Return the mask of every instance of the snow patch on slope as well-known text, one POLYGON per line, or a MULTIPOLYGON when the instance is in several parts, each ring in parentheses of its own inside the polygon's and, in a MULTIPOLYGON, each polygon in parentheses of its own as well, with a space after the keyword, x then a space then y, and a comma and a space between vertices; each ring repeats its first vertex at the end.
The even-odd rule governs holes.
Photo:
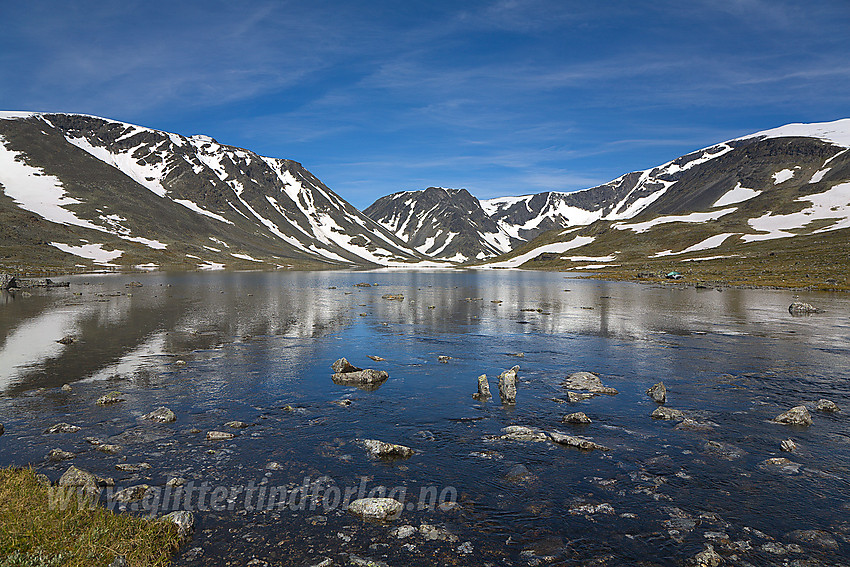
POLYGON ((572 249, 584 246, 594 241, 595 237, 578 236, 568 241, 553 243, 538 247, 530 251, 513 258, 503 261, 486 264, 484 267, 497 268, 515 268, 543 253, 562 253, 572 249))
POLYGON ((793 123, 742 137, 736 140, 745 140, 760 137, 768 138, 789 137, 808 137, 820 139, 841 146, 850 147, 850 118, 829 122, 808 124, 804 123, 793 123))
POLYGON ((795 200, 801 202, 808 201, 813 204, 809 207, 798 212, 782 215, 775 215, 768 213, 762 216, 748 221, 751 228, 767 234, 747 234, 742 236, 742 242, 750 242, 777 239, 796 236, 791 230, 798 230, 815 221, 830 219, 834 219, 834 223, 813 232, 819 233, 846 228, 850 227, 850 182, 836 185, 827 191, 820 193, 801 197, 795 200))
POLYGON ((628 224, 624 223, 615 223, 611 227, 621 230, 631 230, 637 233, 643 233, 656 226, 662 224, 678 222, 691 223, 700 223, 716 219, 736 211, 738 207, 733 207, 718 211, 710 212, 696 212, 685 215, 679 215, 661 216, 646 222, 628 224))
POLYGON ((711 206, 714 208, 734 204, 746 201, 755 197, 762 193, 761 191, 742 187, 739 181, 734 188, 723 195, 711 206))

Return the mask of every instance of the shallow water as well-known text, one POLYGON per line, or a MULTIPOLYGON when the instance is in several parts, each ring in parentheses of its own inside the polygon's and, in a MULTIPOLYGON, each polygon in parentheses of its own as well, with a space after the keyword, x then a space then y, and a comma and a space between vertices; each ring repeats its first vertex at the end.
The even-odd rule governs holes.
MULTIPOLYGON (((174 476, 224 496, 217 505, 204 499, 195 535, 177 559, 180 565, 243 565, 255 557, 272 565, 312 565, 327 556, 344 565, 348 553, 396 565, 585 565, 679 565, 711 543, 730 565, 768 565, 803 559, 836 566, 850 553, 850 342, 850 298, 843 294, 799 294, 826 312, 795 318, 786 311, 794 294, 782 291, 664 287, 570 279, 560 274, 511 271, 376 272, 226 273, 72 277, 69 289, 38 290, 30 297, 3 295, 0 299, 0 405, 0 466, 31 463, 55 481, 71 464, 114 479, 120 488, 143 483, 160 488, 174 476), (388 525, 364 523, 334 504, 335 495, 380 488, 406 490, 403 516, 388 525), (493 439, 508 424, 585 436, 612 450, 586 452, 552 443, 493 439), (317 496, 305 506, 258 506, 232 487, 298 487, 306 481, 317 496), (357 366, 389 371, 390 378, 374 392, 332 383, 330 364, 342 355, 357 366), (595 372, 620 393, 568 404, 561 381, 578 369, 595 372), (668 404, 703 424, 700 430, 676 429, 677 422, 650 419, 655 404, 644 391, 659 380, 668 387, 668 404), (418 451, 410 460, 371 460, 357 440, 367 438, 402 443, 418 451), (517 405, 500 405, 496 376, 513 365, 520 365, 517 405), (803 429, 768 422, 782 411, 808 403, 815 425, 803 429), (431 524, 454 535, 431 541, 418 532, 401 540, 389 532, 398 526, 431 524), (155 424, 138 419, 160 405, 176 413, 176 424, 155 424), (488 374, 494 401, 473 400, 479 374, 488 374), (102 454, 83 439, 90 436, 123 446, 117 455, 102 454), (102 408, 94 400, 109 391, 120 390, 127 401, 102 408), (80 432, 46 435, 41 431, 59 421, 81 426, 80 432), (594 423, 581 426, 560 423, 563 414, 584 411, 594 423), (832 399, 844 410, 834 415, 813 410, 819 398, 832 399), (54 447, 75 453, 73 460, 51 463, 44 457, 54 447), (206 441, 210 429, 237 433, 233 440, 206 441), (122 473, 115 464, 148 462, 152 468, 122 473), (784 468, 763 464, 775 456, 800 464, 784 468), (795 453, 781 453, 779 444, 789 437, 799 445, 795 453), (435 496, 458 503, 444 508, 431 506, 435 496), (223 426, 233 419, 250 425, 238 430, 223 426), (381 299, 389 294, 404 293, 404 301, 381 299)), ((175 508, 160 501, 157 513, 175 508)), ((137 512, 155 507, 149 499, 137 512)))

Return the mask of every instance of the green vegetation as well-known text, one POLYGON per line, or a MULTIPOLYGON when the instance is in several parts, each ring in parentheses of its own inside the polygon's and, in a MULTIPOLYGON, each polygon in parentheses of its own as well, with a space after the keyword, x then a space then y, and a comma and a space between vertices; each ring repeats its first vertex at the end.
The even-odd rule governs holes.
POLYGON ((108 565, 118 556, 124 556, 132 567, 169 565, 172 553, 178 548, 179 540, 177 527, 173 523, 113 513, 100 506, 81 506, 76 498, 71 498, 65 509, 50 509, 49 488, 32 469, 0 468, 0 567, 90 567, 96 565, 108 565))

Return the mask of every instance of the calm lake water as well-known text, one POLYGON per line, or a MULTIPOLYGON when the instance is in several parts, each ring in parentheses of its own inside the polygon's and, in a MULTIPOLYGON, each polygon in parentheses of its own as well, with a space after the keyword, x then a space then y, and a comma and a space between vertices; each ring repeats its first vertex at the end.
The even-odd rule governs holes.
MULTIPOLYGON (((176 559, 182 565, 314 565, 329 557, 337 566, 359 557, 394 565, 680 565, 711 544, 729 565, 843 565, 850 551, 850 297, 843 294, 799 294, 825 312, 793 318, 787 309, 795 294, 786 291, 694 289, 568 279, 561 274, 512 271, 375 271, 371 272, 195 273, 71 277, 71 287, 0 296, 0 420, 6 431, 0 439, 0 466, 31 464, 55 482, 71 463, 126 487, 145 483, 163 491, 167 480, 181 476, 193 489, 208 486, 194 537, 176 559), (404 491, 405 512, 390 524, 365 523, 334 504, 348 493, 379 491, 404 491), (498 439, 510 424, 585 436, 611 451, 583 451, 553 443, 498 439), (357 366, 389 371, 389 379, 373 392, 332 383, 330 365, 342 356, 357 366), (565 377, 578 370, 592 371, 620 393, 566 404, 565 377), (644 392, 659 380, 668 387, 667 406, 686 412, 691 428, 648 417, 657 406, 644 392), (298 489, 305 484, 315 497, 278 506, 245 499, 245 490, 298 489), (375 439, 407 445, 418 451, 410 459, 386 461, 369 458, 359 439, 375 439), (520 367, 516 406, 500 405, 497 374, 515 365, 520 367), (790 428, 768 420, 801 403, 808 406, 815 425, 790 428), (139 418, 159 406, 171 407, 178 421, 160 425, 139 418), (480 403, 472 398, 480 373, 488 376, 494 400, 480 403), (561 424, 563 415, 581 410, 591 418, 589 425, 561 424), (61 421, 81 427, 75 433, 43 434, 44 429, 61 421), (115 389, 127 400, 101 408, 95 399, 115 389), (116 455, 99 452, 86 436, 122 446, 116 455), (56 447, 76 454, 70 461, 50 462, 45 456, 56 447), (837 413, 816 412, 814 403, 826 397, 843 409, 837 413), (207 441, 210 430, 236 433, 233 440, 207 441), (134 472, 117 470, 115 465, 143 463, 151 466, 134 472), (784 438, 797 442, 792 454, 779 450, 784 438), (792 461, 784 466, 764 462, 779 456, 792 461), (247 423, 243 430, 224 426, 233 419, 247 423), (404 301, 382 299, 383 294, 404 294, 404 301)), ((157 502, 135 504, 141 514, 157 502)), ((157 512, 176 509, 160 501, 157 512)))

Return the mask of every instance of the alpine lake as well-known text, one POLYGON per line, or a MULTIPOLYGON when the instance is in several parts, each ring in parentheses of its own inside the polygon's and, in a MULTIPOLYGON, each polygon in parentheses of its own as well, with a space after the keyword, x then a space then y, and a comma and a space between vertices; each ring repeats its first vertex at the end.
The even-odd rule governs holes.
POLYGON ((788 311, 795 291, 697 288, 676 282, 663 286, 576 279, 557 273, 510 270, 373 271, 166 273, 70 276, 68 288, 37 289, 0 296, 0 466, 30 465, 56 482, 71 464, 115 483, 102 491, 101 502, 125 513, 155 515, 186 508, 195 514, 195 533, 175 557, 175 565, 511 565, 677 566, 695 564, 813 566, 850 564, 850 295, 799 292, 799 298, 823 312, 793 317, 788 311), (390 495, 403 503, 402 515, 387 522, 365 521, 345 508, 356 497, 390 495), (361 387, 333 381, 331 365, 342 356, 357 367, 387 371, 386 381, 361 387), (564 380, 577 371, 592 372, 617 393, 570 402, 564 380), (415 450, 408 458, 379 458, 365 450, 364 438, 400 444, 415 450), (659 405, 646 391, 660 381, 667 387, 667 407, 685 412, 679 419, 652 419, 659 405), (501 404, 497 376, 518 364, 516 404, 501 404), (808 408, 813 424, 792 427, 771 420, 800 404, 808 408), (150 487, 141 501, 112 502, 113 491, 143 484, 150 487), (585 438, 601 447, 589 450, 553 442, 551 432, 585 438), (177 421, 160 423, 141 418, 162 405, 173 411, 177 421), (474 400, 481 374, 486 374, 493 398, 474 400), (564 415, 583 411, 591 423, 564 423, 564 415), (45 433, 58 422, 81 428, 73 432, 45 433), (837 413, 815 409, 821 398, 837 403, 837 413), (112 391, 123 401, 99 406, 96 400, 112 391), (73 455, 50 460, 53 448, 73 455), (783 452, 781 443, 790 438, 797 448, 783 452), (211 441, 210 430, 233 434, 211 441))

